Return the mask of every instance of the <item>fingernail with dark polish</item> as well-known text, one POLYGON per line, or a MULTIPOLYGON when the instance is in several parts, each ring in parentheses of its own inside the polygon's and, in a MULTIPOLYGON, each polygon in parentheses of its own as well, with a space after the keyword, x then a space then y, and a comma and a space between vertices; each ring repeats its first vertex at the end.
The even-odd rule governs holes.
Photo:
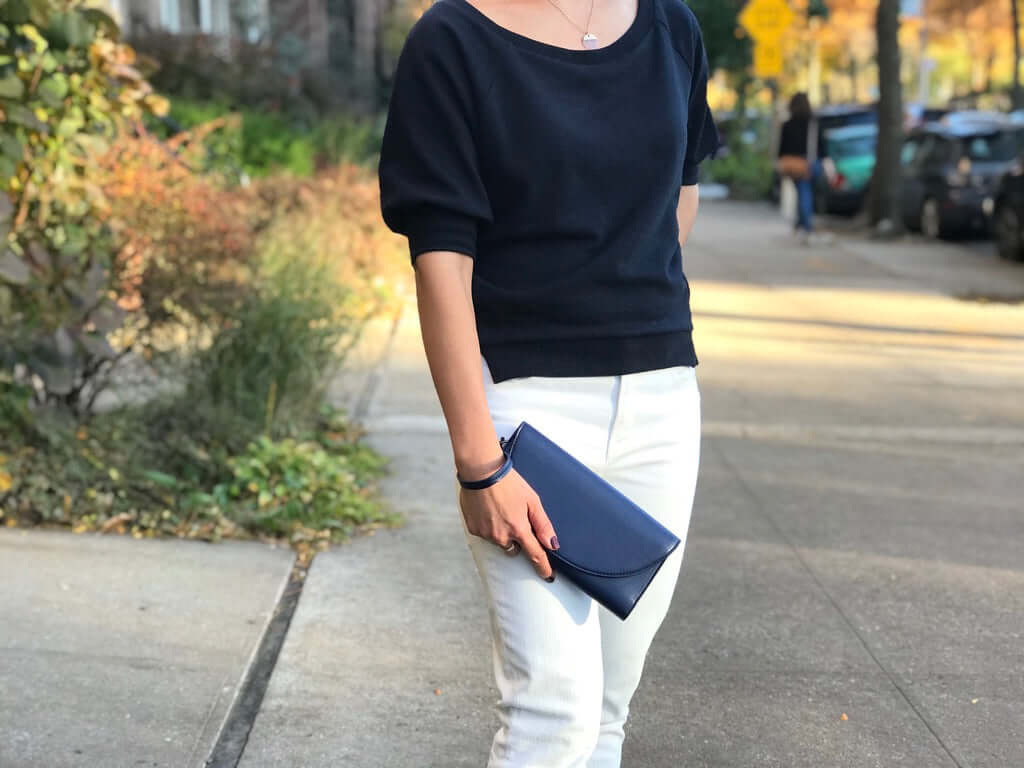
POLYGON ((550 578, 545 579, 545 581, 549 583, 553 583, 555 579, 553 574, 550 578))
POLYGON ((550 545, 551 549, 555 550, 559 549, 559 544, 557 536, 553 535, 550 540, 550 545))

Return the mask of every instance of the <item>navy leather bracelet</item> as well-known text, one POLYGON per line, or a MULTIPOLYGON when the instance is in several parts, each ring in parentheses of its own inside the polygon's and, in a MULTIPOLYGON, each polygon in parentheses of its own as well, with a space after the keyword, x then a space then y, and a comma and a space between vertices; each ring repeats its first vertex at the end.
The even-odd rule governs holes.
POLYGON ((467 481, 458 476, 458 472, 455 473, 458 481, 463 488, 473 490, 482 489, 495 484, 507 474, 513 467, 511 455, 506 454, 504 464, 491 475, 482 479, 473 481, 467 481))

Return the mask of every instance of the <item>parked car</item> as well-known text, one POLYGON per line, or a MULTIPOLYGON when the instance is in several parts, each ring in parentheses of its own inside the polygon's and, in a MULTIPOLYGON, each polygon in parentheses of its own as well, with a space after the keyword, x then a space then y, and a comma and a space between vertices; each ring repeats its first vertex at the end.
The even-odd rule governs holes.
POLYGON ((1017 159, 1009 168, 999 181, 994 198, 993 233, 999 254, 1003 258, 1013 260, 1024 260, 1024 155, 1018 155, 1017 159))
POLYGON ((930 107, 917 102, 912 102, 905 105, 904 129, 909 130, 922 124, 940 120, 952 110, 942 107, 930 107))
POLYGON ((934 120, 947 126, 964 130, 968 130, 972 127, 983 127, 994 124, 999 125, 1011 123, 1012 119, 1009 114, 988 110, 963 109, 948 112, 942 116, 940 120, 934 120))
MULTIPOLYGON (((856 125, 877 125, 877 105, 852 104, 854 105, 830 105, 822 107, 814 112, 819 126, 819 142, 823 142, 824 136, 828 131, 838 128, 856 125)), ((824 149, 823 145, 819 145, 819 150, 824 149)))
POLYGON ((819 177, 815 190, 815 207, 818 212, 854 214, 860 209, 875 165, 877 134, 877 124, 866 123, 850 125, 825 131, 824 137, 826 160, 832 167, 832 173, 819 177))
POLYGON ((1018 156, 1024 127, 1012 124, 1004 118, 995 120, 959 119, 928 124, 913 131, 904 142, 902 149, 903 189, 902 209, 905 225, 930 237, 947 237, 967 231, 985 231, 989 228, 997 184, 1018 156))

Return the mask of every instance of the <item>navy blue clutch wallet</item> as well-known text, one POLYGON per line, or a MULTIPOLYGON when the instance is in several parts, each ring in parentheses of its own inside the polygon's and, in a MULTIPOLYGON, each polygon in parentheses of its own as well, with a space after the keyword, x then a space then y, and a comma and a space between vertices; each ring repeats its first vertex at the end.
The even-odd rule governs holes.
POLYGON ((501 439, 502 448, 517 471, 538 495, 558 537, 559 549, 547 551, 551 567, 621 619, 627 618, 667 558, 680 545, 680 539, 614 487, 524 420, 509 437, 501 439))

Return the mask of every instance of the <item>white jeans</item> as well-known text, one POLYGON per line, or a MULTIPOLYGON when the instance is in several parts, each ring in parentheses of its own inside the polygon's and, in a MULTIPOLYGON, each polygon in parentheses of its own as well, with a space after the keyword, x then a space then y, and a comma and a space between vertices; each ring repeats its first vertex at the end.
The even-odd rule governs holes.
POLYGON ((493 543, 465 533, 489 603, 500 728, 493 739, 488 768, 614 768, 619 766, 629 704, 639 682, 648 648, 668 609, 681 564, 695 490, 700 448, 700 398, 694 367, 679 366, 614 376, 566 377, 524 377, 495 383, 482 359, 485 389, 491 415, 499 436, 507 436, 524 419, 608 481, 684 540, 656 577, 628 619, 623 622, 562 577, 549 584, 540 579, 526 557, 510 557, 493 543))

